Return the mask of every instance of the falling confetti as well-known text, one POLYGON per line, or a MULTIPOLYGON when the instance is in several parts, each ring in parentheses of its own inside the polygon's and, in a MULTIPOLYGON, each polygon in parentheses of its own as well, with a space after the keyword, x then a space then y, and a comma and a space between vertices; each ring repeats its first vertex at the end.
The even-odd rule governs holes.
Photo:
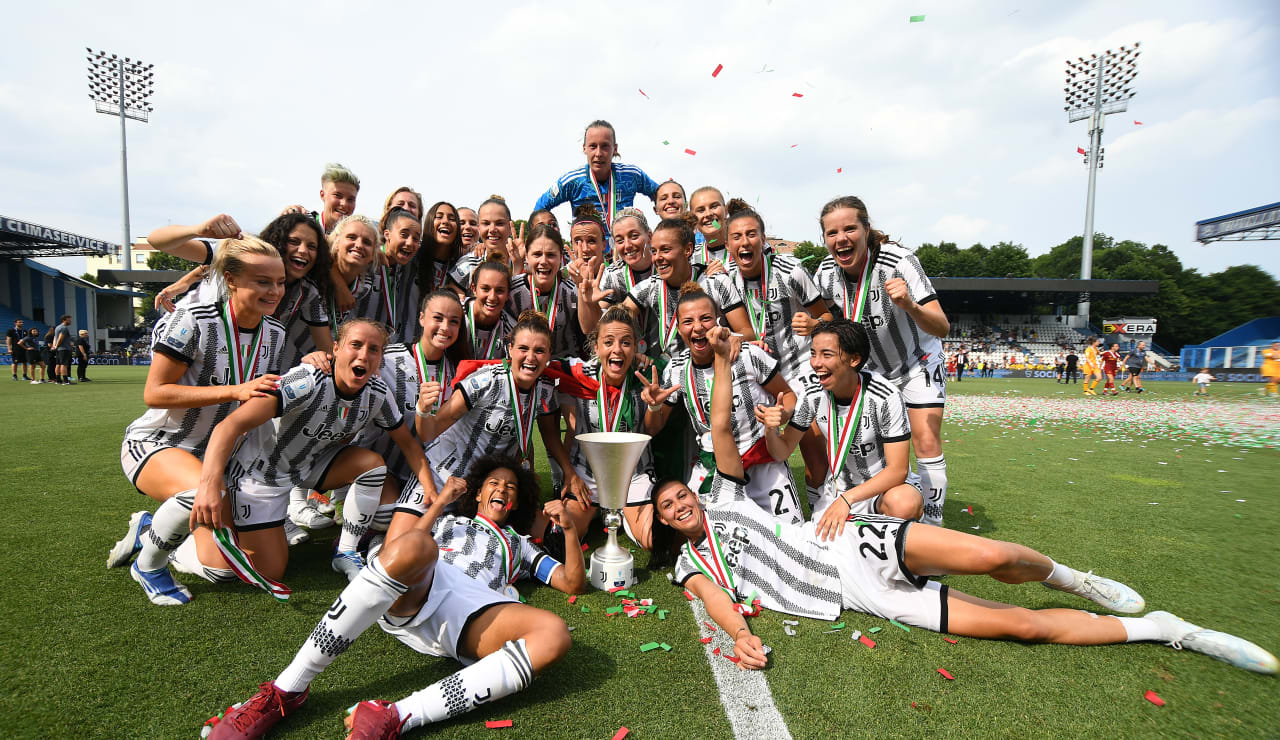
POLYGON ((1077 150, 1078 154, 1083 155, 1087 155, 1087 152, 1082 147, 1078 147, 1077 150))
POLYGON ((1144 125, 1141 121, 1138 121, 1136 120, 1132 123, 1139 126, 1144 125))
POLYGON ((842 173, 842 168, 837 168, 836 172, 838 173, 836 174, 842 173))
POLYGON ((649 97, 643 90, 638 88, 639 93, 647 99, 649 99, 649 97))
POLYGON ((684 152, 689 155, 696 155, 696 151, 691 149, 685 148, 684 152))
POLYGON ((720 72, 724 69, 722 64, 718 64, 712 73, 713 78, 717 77, 720 72))
POLYGON ((792 93, 792 97, 798 98, 802 98, 804 94, 796 92, 798 93, 792 93))
POLYGON ((910 17, 910 23, 919 23, 925 21, 925 15, 914 15, 910 17))

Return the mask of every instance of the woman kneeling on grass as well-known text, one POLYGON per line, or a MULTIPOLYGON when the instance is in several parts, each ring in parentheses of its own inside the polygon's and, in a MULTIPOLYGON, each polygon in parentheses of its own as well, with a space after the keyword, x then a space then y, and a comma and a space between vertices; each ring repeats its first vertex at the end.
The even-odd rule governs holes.
MULTIPOLYGON (((428 511, 409 530, 390 534, 382 549, 339 596, 286 669, 273 681, 264 682, 256 695, 229 710, 214 725, 209 740, 258 738, 306 701, 311 681, 376 621, 390 634, 420 653, 459 660, 465 668, 397 702, 361 701, 346 720, 352 738, 367 740, 398 738, 401 732, 446 719, 525 689, 536 675, 565 655, 572 643, 566 624, 552 613, 519 603, 505 588, 518 577, 532 576, 570 594, 586 588, 581 549, 573 548, 578 558, 563 567, 506 524, 511 520, 527 530, 537 498, 537 480, 512 458, 487 457, 477 462, 466 481, 451 476, 428 511), (460 506, 475 517, 440 517, 443 509, 465 490, 467 498, 460 506)), ((556 501, 546 509, 576 542, 573 524, 556 501)))
MULTIPOLYGON (((780 524, 745 497, 742 464, 729 421, 733 400, 729 382, 736 344, 726 328, 714 328, 707 334, 716 352, 711 420, 717 471, 705 511, 694 492, 675 480, 654 487, 656 553, 660 543, 683 539, 675 569, 676 581, 705 602, 709 614, 733 637, 740 668, 757 669, 767 665, 761 640, 752 634, 741 613, 757 606, 799 616, 831 620, 846 608, 945 633, 993 639, 1087 645, 1156 640, 1203 653, 1248 670, 1273 675, 1279 666, 1274 655, 1241 638, 1201 628, 1160 610, 1139 618, 1098 616, 1077 609, 1024 609, 974 597, 928 580, 932 574, 989 575, 1003 583, 1043 582, 1046 586, 1086 598, 1117 612, 1136 613, 1146 606, 1141 596, 1124 584, 1064 567, 1028 547, 868 513, 849 518, 853 525, 819 533, 812 527, 780 524), (761 573, 771 577, 771 583, 752 583, 761 573)), ((857 369, 865 359, 845 348, 842 360, 857 369)))

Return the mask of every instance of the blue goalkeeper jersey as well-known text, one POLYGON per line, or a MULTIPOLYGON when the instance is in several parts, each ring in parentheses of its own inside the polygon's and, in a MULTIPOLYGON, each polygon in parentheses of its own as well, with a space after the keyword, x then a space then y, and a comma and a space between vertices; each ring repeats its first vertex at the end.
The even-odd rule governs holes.
POLYGON ((602 201, 610 200, 611 182, 599 182, 598 192, 585 164, 563 175, 540 197, 535 205, 535 210, 553 208, 566 202, 571 203, 574 210, 583 205, 592 205, 605 220, 606 251, 612 248, 611 219, 617 211, 633 205, 635 195, 640 192, 651 200, 655 200, 658 184, 638 167, 615 162, 611 164, 613 182, 612 195, 614 202, 608 209, 602 201))

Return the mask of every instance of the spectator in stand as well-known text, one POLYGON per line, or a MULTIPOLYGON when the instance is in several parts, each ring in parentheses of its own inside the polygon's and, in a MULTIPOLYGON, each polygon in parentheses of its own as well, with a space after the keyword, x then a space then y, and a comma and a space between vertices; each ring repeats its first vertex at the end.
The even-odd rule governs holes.
POLYGON ((30 383, 35 384, 46 382, 45 373, 45 364, 42 358, 41 340, 38 329, 33 326, 23 340, 23 346, 26 352, 30 373, 33 377, 30 383))
POLYGON ((7 331, 6 339, 8 350, 12 358, 12 380, 17 381, 18 366, 22 365, 23 380, 31 381, 28 372, 29 368, 26 349, 22 342, 26 334, 23 319, 15 319, 14 327, 7 331))
POLYGON ((88 330, 80 329, 76 343, 77 371, 78 381, 83 382, 90 382, 86 375, 89 362, 89 353, 91 348, 88 338, 88 330))

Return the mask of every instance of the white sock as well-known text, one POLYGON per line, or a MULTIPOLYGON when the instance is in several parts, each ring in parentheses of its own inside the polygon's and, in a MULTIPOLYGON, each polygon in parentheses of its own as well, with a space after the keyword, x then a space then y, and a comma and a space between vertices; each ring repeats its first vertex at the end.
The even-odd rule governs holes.
POLYGON ((934 458, 921 459, 917 457, 916 466, 924 494, 924 512, 921 519, 923 523, 941 526, 943 518, 943 505, 946 499, 948 479, 946 469, 945 457, 940 455, 934 458))
POLYGON ((820 498, 822 493, 822 486, 816 486, 806 485, 806 493, 811 513, 814 507, 820 498))
POLYGON ((1151 641, 1161 641, 1160 627, 1156 622, 1143 618, 1115 617, 1120 621, 1126 632, 1126 642, 1151 641))
POLYGON ((234 582, 239 580, 234 571, 228 569, 207 567, 199 558, 195 538, 188 536, 177 549, 170 554, 169 561, 177 571, 198 576, 214 583, 225 583, 234 582))
POLYGON ((307 499, 310 492, 306 487, 296 486, 289 491, 288 517, 293 518, 300 515, 307 504, 307 499))
POLYGON ((526 650, 524 639, 506 642, 500 649, 469 666, 395 703, 400 718, 406 721, 402 731, 409 731, 430 722, 438 722, 469 711, 482 704, 503 698, 526 688, 534 677, 531 661, 526 650))
POLYGON ((357 476, 351 485, 344 507, 342 529, 338 544, 338 552, 356 552, 360 538, 370 529, 380 502, 382 488, 386 474, 386 466, 378 466, 357 476))
POLYGON ((1049 576, 1045 578, 1043 582, 1048 585, 1063 588, 1071 586, 1075 581, 1075 571, 1071 568, 1057 563, 1051 559, 1052 570, 1049 576))
POLYGON ((275 680, 275 685, 282 690, 291 693, 304 690, 316 676, 352 644, 354 640, 376 621, 409 588, 386 574, 378 560, 374 559, 350 582, 317 625, 289 665, 275 680))
POLYGON ((160 505, 153 516, 151 528, 143 539, 143 546, 137 557, 136 564, 140 571, 154 571, 166 567, 170 553, 178 547, 190 532, 189 521, 196 490, 190 489, 178 493, 160 505))
POLYGON ((375 512, 371 527, 372 530, 378 532, 384 532, 388 529, 396 507, 396 502, 386 504, 380 504, 375 512))

